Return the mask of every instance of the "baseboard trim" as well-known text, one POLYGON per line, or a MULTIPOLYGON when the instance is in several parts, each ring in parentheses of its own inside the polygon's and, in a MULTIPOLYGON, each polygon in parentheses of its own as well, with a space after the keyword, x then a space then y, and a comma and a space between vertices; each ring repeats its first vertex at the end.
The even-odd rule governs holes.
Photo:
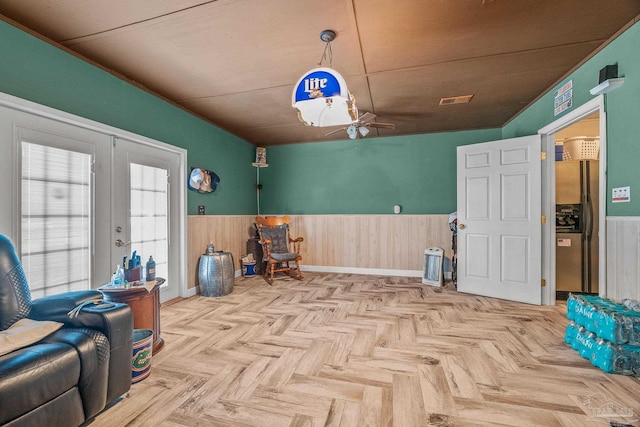
POLYGON ((301 268, 302 271, 332 273, 346 273, 351 274, 374 275, 390 276, 411 277, 422 277, 422 270, 409 270, 387 269, 366 268, 346 267, 319 266, 309 265, 302 265, 301 268))
MULTIPOLYGON (((187 293, 186 298, 192 297, 197 295, 199 294, 198 290, 199 288, 199 284, 195 286, 187 289, 187 293)), ((242 276, 242 270, 235 270, 234 273, 234 278, 237 278, 242 276)))
MULTIPOLYGON (((303 265, 300 270, 304 271, 326 273, 341 273, 354 274, 371 275, 388 276, 411 277, 422 277, 423 272, 420 270, 409 270, 387 269, 364 268, 346 267, 319 266, 309 265, 303 265)), ((195 287, 187 289, 187 293, 186 298, 192 297, 199 294, 197 284, 195 287)), ((451 272, 444 272, 444 277, 445 281, 451 281, 451 272)), ((236 278, 242 276, 242 270, 236 270, 234 274, 236 278)))

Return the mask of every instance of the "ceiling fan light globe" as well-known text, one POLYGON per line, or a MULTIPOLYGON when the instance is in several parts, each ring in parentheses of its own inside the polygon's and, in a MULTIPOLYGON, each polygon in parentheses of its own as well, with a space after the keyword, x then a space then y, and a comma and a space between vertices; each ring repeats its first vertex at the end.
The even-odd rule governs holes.
POLYGON ((357 138, 357 134, 358 132, 356 126, 352 124, 347 129, 347 133, 350 139, 355 139, 357 138))
POLYGON ((358 128, 359 132, 362 137, 366 137, 370 131, 369 130, 367 127, 363 126, 362 126, 358 128))

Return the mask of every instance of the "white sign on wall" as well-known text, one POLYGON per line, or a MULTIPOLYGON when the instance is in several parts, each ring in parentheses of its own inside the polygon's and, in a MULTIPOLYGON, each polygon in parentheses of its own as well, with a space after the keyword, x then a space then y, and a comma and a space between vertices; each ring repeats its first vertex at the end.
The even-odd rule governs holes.
POLYGON ((572 79, 559 88, 554 94, 554 116, 559 114, 563 112, 572 107, 573 98, 572 79))
POLYGON ((615 203, 619 203, 630 202, 630 186, 625 186, 627 187, 621 187, 613 188, 612 191, 612 202, 615 203))

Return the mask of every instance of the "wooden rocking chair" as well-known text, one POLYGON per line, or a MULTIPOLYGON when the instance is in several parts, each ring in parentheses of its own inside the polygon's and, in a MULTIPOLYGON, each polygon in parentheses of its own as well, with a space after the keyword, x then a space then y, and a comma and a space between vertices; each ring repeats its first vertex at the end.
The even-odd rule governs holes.
POLYGON ((300 280, 303 278, 300 269, 299 261, 302 259, 300 255, 300 246, 303 241, 302 236, 292 240, 289 234, 289 227, 290 219, 288 216, 278 217, 271 216, 267 217, 256 216, 256 224, 263 250, 263 263, 267 263, 264 269, 264 276, 266 281, 271 285, 274 280, 274 274, 277 272, 282 272, 295 279, 300 280), (295 266, 290 266, 291 262, 295 266))

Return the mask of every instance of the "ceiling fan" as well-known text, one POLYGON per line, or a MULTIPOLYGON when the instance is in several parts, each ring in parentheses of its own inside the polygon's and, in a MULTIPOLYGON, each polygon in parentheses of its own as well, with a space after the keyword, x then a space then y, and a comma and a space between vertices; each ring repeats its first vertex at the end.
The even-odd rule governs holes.
POLYGON ((360 118, 349 125, 349 126, 334 130, 326 134, 325 137, 345 129, 350 139, 357 139, 359 134, 363 138, 367 136, 370 128, 395 129, 395 124, 389 123, 383 123, 373 122, 376 116, 374 113, 366 112, 359 117, 360 118))

